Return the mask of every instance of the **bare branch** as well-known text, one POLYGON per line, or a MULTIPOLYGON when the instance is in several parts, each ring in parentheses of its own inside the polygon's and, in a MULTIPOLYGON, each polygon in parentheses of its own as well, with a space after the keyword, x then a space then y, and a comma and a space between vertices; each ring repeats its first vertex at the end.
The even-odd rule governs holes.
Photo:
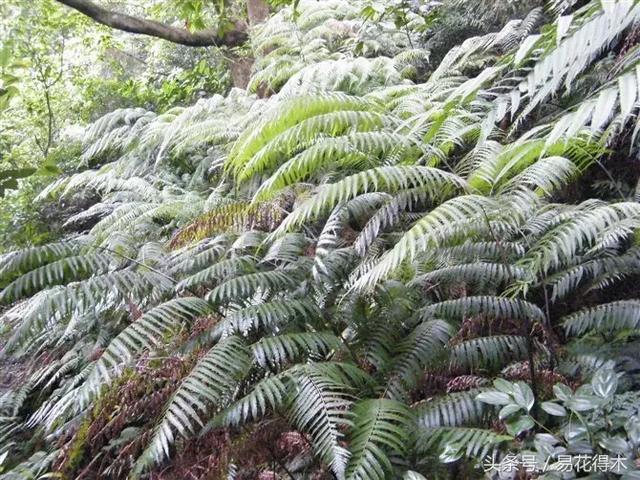
POLYGON ((247 40, 246 27, 240 22, 236 22, 236 29, 226 32, 220 36, 217 31, 209 30, 194 32, 164 24, 153 20, 144 19, 108 10, 89 0, 57 0, 58 2, 70 7, 100 23, 118 30, 139 34, 147 35, 167 40, 174 43, 195 47, 212 46, 222 46, 233 47, 242 45, 247 40))

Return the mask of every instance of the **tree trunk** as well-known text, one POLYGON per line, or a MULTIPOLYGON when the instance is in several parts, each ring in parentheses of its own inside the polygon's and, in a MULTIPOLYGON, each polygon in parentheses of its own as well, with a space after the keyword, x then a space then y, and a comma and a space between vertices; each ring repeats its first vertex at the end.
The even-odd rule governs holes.
MULTIPOLYGON (((254 59, 250 57, 238 57, 233 60, 230 66, 234 87, 246 89, 250 78, 254 59)), ((266 20, 270 14, 269 5, 263 0, 247 0, 247 10, 249 25, 253 26, 266 20)))
POLYGON ((254 25, 262 22, 268 18, 269 14, 269 5, 263 0, 247 0, 247 7, 249 23, 250 25, 254 25))

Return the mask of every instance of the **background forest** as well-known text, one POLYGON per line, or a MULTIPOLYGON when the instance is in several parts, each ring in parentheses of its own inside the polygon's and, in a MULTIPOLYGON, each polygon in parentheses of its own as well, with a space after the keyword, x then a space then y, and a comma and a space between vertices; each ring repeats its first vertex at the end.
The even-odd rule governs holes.
POLYGON ((640 2, 636 0, 442 0, 296 0, 101 2, 82 0, 3 1, 0 12, 0 479, 247 479, 640 478, 640 68, 640 2))

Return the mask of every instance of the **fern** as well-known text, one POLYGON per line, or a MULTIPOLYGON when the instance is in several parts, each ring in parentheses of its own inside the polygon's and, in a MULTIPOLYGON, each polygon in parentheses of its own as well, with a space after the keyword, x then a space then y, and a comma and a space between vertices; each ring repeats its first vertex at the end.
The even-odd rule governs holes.
POLYGON ((535 304, 518 299, 513 299, 504 297, 482 296, 473 296, 441 302, 425 307, 420 316, 427 317, 433 315, 440 316, 454 320, 460 320, 466 317, 474 315, 482 314, 501 319, 511 319, 541 321, 544 319, 544 314, 540 308, 535 304))
POLYGON ((75 256, 65 257, 29 271, 6 286, 0 293, 0 303, 11 303, 29 296, 39 291, 52 286, 64 284, 94 275, 105 274, 109 269, 113 261, 112 255, 100 252, 75 256))
POLYGON ((475 371, 485 368, 496 370, 513 361, 522 360, 526 359, 528 355, 527 338, 510 335, 502 336, 480 337, 457 344, 451 348, 451 368, 456 371, 463 370, 475 371))
POLYGON ((272 235, 280 235, 334 207, 339 204, 349 200, 364 192, 377 191, 384 191, 393 192, 419 186, 428 187, 431 194, 435 197, 444 189, 448 187, 454 189, 464 187, 464 180, 454 175, 438 169, 426 167, 379 167, 350 176, 334 184, 327 185, 319 191, 316 195, 292 212, 272 235))
POLYGON ((288 269, 290 270, 277 270, 247 274, 227 280, 216 287, 207 295, 207 299, 214 303, 218 303, 227 302, 234 299, 247 297, 258 292, 266 293, 270 291, 277 292, 294 289, 300 286, 301 274, 300 270, 288 269))
POLYGON ((355 404, 352 410, 353 416, 353 423, 351 437, 351 448, 352 456, 347 467, 346 478, 351 479, 386 479, 393 468, 388 457, 390 453, 402 455, 407 451, 407 433, 412 422, 412 418, 409 410, 404 404, 387 399, 377 399, 375 400, 364 400, 355 404))
POLYGON ((606 334, 612 334, 619 331, 629 329, 637 329, 640 324, 640 303, 636 300, 624 300, 621 301, 603 304, 576 312, 563 318, 562 322, 567 335, 574 336, 580 336, 591 330, 606 334))
POLYGON ((195 433, 196 425, 204 426, 203 418, 214 407, 219 407, 228 401, 228 397, 249 368, 250 362, 249 351, 238 337, 230 337, 216 345, 201 358, 191 372, 182 382, 171 398, 161 421, 156 428, 154 435, 145 451, 137 462, 136 471, 141 472, 150 462, 159 462, 170 454, 169 449, 175 438, 176 432, 183 436, 195 433))
POLYGON ((418 450, 424 452, 436 450, 442 450, 440 457, 445 463, 459 459, 462 455, 472 458, 483 458, 493 449, 494 449, 502 443, 513 439, 509 436, 499 434, 491 430, 478 428, 458 427, 442 427, 420 431, 418 437, 418 450))
POLYGON ((489 416, 487 405, 476 400, 477 390, 472 390, 467 392, 450 393, 444 396, 424 401, 414 406, 415 414, 419 427, 426 429, 444 427, 481 426, 489 416))
POLYGON ((389 380, 386 389, 386 394, 395 399, 402 399, 406 394, 407 389, 414 387, 418 380, 418 376, 424 367, 437 361, 439 356, 444 356, 444 346, 448 340, 451 333, 450 326, 445 322, 438 319, 419 324, 409 336, 398 344, 395 350, 395 358, 389 371, 385 374, 389 380))
POLYGON ((315 452, 324 460, 338 479, 344 479, 350 452, 340 445, 340 441, 343 437, 340 428, 348 424, 346 414, 352 403, 348 388, 336 379, 314 368, 308 368, 300 377, 297 382, 298 389, 296 395, 292 398, 289 416, 294 424, 300 429, 310 434, 315 452))
POLYGON ((253 353, 257 363, 261 366, 266 367, 270 365, 275 366, 280 366, 286 363, 293 362, 300 359, 301 355, 319 358, 325 355, 330 351, 339 348, 341 344, 338 338, 330 332, 309 332, 307 333, 292 333, 263 338, 252 346, 253 353))
POLYGON ((112 378, 111 370, 121 371, 123 366, 137 355, 144 350, 156 348, 164 343, 166 336, 175 331, 197 316, 205 315, 211 311, 211 307, 204 301, 195 297, 185 297, 170 300, 148 311, 122 331, 112 340, 94 366, 92 372, 87 381, 88 386, 98 385, 112 378))
MULTIPOLYGON (((514 439, 493 430, 496 411, 474 398, 491 376, 526 376, 524 360, 533 363, 538 397, 546 396, 551 381, 580 385, 608 361, 615 360, 621 383, 631 391, 637 387, 635 351, 640 316, 634 285, 638 272, 639 203, 633 199, 639 182, 630 166, 638 152, 638 5, 633 2, 552 1, 547 12, 512 2, 475 2, 472 13, 462 2, 391 5, 383 1, 302 0, 283 6, 249 31, 253 68, 249 86, 157 114, 143 109, 121 109, 99 119, 86 129, 76 167, 41 191, 36 202, 84 203, 66 216, 60 240, 0 255, 0 280, 5 362, 18 361, 20 377, 0 397, 0 456, 6 454, 7 475, 108 477, 156 475, 155 468, 177 452, 176 475, 199 474, 202 463, 230 476, 315 476, 328 471, 337 479, 428 478, 447 475, 444 464, 456 461, 462 473, 488 453, 523 452, 534 437, 514 439), (441 53, 441 35, 453 32, 461 44, 441 53), (204 446, 206 455, 193 464, 191 449, 204 446), (246 431, 275 446, 246 442, 246 431), (291 471, 294 456, 307 466, 305 471, 291 471), (16 439, 29 436, 35 440, 18 446, 16 439)), ((562 428, 536 413, 536 421, 556 435, 562 428)))

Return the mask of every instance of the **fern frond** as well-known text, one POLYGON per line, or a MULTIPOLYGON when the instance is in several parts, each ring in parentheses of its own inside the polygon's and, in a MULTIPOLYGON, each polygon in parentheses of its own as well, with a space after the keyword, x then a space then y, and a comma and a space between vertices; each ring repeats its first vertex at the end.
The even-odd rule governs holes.
POLYGON ((289 416, 298 429, 309 434, 315 451, 329 466, 338 479, 344 480, 350 452, 339 444, 344 435, 340 432, 342 427, 348 425, 347 413, 352 403, 348 388, 341 382, 326 375, 323 371, 313 367, 308 367, 304 373, 297 379, 297 391, 292 400, 289 416))
POLYGON ((140 473, 152 463, 158 463, 170 456, 170 449, 178 434, 184 437, 195 433, 196 425, 204 426, 204 420, 213 408, 219 408, 229 401, 230 395, 249 368, 251 362, 248 349, 238 337, 230 337, 217 344, 204 355, 180 385, 169 401, 162 419, 146 449, 137 462, 134 471, 140 473))
POLYGON ((227 163, 227 168, 238 174, 245 166, 249 160, 278 135, 304 120, 318 115, 341 110, 349 111, 368 110, 372 107, 372 103, 353 96, 337 93, 326 93, 328 94, 303 96, 286 101, 279 105, 270 112, 257 128, 247 129, 236 142, 232 148, 227 163))
POLYGON ((391 193, 417 187, 422 187, 428 190, 432 198, 440 198, 443 191, 451 190, 451 192, 465 187, 465 181, 455 175, 435 168, 415 166, 399 166, 395 167, 380 167, 368 170, 347 177, 336 183, 322 186, 317 194, 305 202, 290 214, 286 218, 272 235, 279 236, 311 219, 316 217, 339 204, 352 199, 362 193, 374 191, 391 193))
POLYGON ((246 298, 255 293, 260 292, 264 294, 268 292, 280 292, 299 288, 304 272, 299 269, 294 269, 290 268, 285 270, 275 270, 248 274, 233 278, 225 281, 213 289, 207 296, 207 300, 216 303, 227 302, 234 299, 242 298, 246 298))
MULTIPOLYGON (((455 459, 463 455, 469 458, 484 458, 488 452, 505 442, 512 440, 510 436, 497 433, 491 430, 479 428, 457 427, 440 427, 430 429, 420 430, 418 434, 418 450, 425 453, 438 449, 444 448, 446 453, 453 450, 455 459)), ((450 461, 450 455, 446 455, 443 460, 450 461)))
POLYGON ((507 265, 499 263, 479 262, 461 264, 442 268, 420 275, 414 278, 411 283, 417 285, 428 283, 437 283, 441 281, 447 282, 456 281, 463 281, 475 284, 487 282, 492 285, 498 285, 523 279, 527 276, 527 272, 523 269, 511 265, 507 265))
POLYGON ((640 301, 636 300, 624 300, 604 304, 578 311, 561 319, 565 331, 568 336, 580 336, 591 330, 606 334, 613 334, 620 331, 630 329, 638 329, 640 326, 640 301))
POLYGON ((0 293, 0 304, 6 304, 22 299, 48 287, 65 284, 74 281, 78 281, 93 275, 98 275, 106 273, 112 265, 113 257, 109 254, 101 252, 93 252, 75 256, 70 256, 51 262, 27 272, 6 286, 0 293))
POLYGON ((59 323, 73 315, 82 315, 93 310, 98 307, 104 308, 127 299, 142 302, 145 297, 147 301, 151 301, 158 295, 171 289, 171 283, 165 276, 153 271, 120 270, 92 277, 81 282, 72 283, 63 287, 58 286, 38 293, 24 304, 17 307, 23 311, 22 319, 5 346, 10 351, 18 344, 22 344, 43 330, 59 323))
POLYGON ((224 279, 229 279, 239 275, 254 272, 256 268, 256 260, 254 256, 246 255, 219 261, 208 267, 180 281, 176 286, 176 291, 181 291, 205 285, 212 285, 224 279))
POLYGON ((408 432, 413 420, 410 410, 402 403, 387 399, 368 399, 357 402, 353 407, 352 412, 353 417, 350 435, 350 450, 351 456, 346 472, 346 478, 355 480, 376 479, 382 480, 388 477, 393 468, 388 454, 403 454, 408 448, 407 442, 408 432))
POLYGON ((117 372, 122 371, 124 366, 143 351, 156 348, 164 343, 167 335, 184 326, 188 321, 211 312, 211 306, 203 300, 196 297, 184 297, 170 300, 149 310, 119 333, 109 344, 95 364, 86 383, 89 390, 97 391, 100 385, 111 380, 117 372))
POLYGON ((428 247, 438 246, 442 239, 446 237, 449 230, 459 224, 464 224, 474 219, 485 219, 488 211, 495 210, 496 206, 494 200, 484 197, 473 195, 466 195, 453 198, 435 208, 419 221, 407 232, 403 236, 390 252, 386 253, 374 268, 364 276, 357 281, 355 288, 367 289, 392 273, 405 261, 411 261, 417 253, 423 251, 428 247))
POLYGON ((341 137, 323 139, 281 165, 260 187, 253 197, 254 202, 268 199, 272 196, 286 187, 299 182, 331 166, 335 168, 342 166, 363 166, 370 167, 377 166, 386 155, 401 155, 410 147, 404 135, 383 132, 360 132, 341 137))
POLYGON ((30 247, 5 254, 0 257, 0 286, 3 287, 16 277, 27 272, 57 260, 68 257, 80 254, 83 248, 92 240, 88 237, 79 237, 81 238, 47 244, 42 246, 30 247))
POLYGON ((510 362, 527 359, 528 351, 527 339, 523 337, 511 335, 495 335, 497 336, 482 337, 476 338, 459 343, 455 345, 451 348, 451 353, 450 368, 455 371, 463 370, 473 372, 486 368, 494 371, 503 367, 510 362))
POLYGON ((345 110, 340 110, 314 116, 306 119, 294 126, 277 135, 256 153, 243 167, 238 174, 238 179, 242 181, 262 172, 273 169, 285 159, 291 158, 294 154, 327 136, 338 137, 347 133, 370 131, 383 126, 384 117, 375 111, 357 110, 353 111, 345 110))
MULTIPOLYGON (((547 273, 550 269, 561 267, 582 250, 594 245, 599 238, 599 234, 609 228, 627 220, 638 223, 640 219, 640 205, 632 202, 622 202, 609 205, 596 205, 584 204, 580 208, 573 211, 571 218, 548 231, 530 248, 525 256, 518 264, 523 267, 535 272, 547 273)), ((622 234, 628 236, 628 226, 622 234)))
POLYGON ((427 365, 432 365, 442 358, 445 351, 444 347, 452 334, 451 326, 442 320, 431 320, 420 324, 403 340, 398 344, 394 352, 394 358, 389 370, 386 374, 388 381, 385 393, 392 398, 403 399, 407 391, 413 388, 419 379, 420 374, 427 365))
POLYGON ((291 333, 264 337, 256 343, 252 345, 253 354, 258 365, 266 368, 270 366, 279 367, 289 362, 293 362, 299 359, 303 356, 316 357, 322 357, 332 350, 340 348, 341 344, 340 339, 330 332, 302 332, 300 333, 291 333))
POLYGON ((227 321, 232 331, 241 332, 246 332, 252 329, 257 330, 263 327, 273 331, 288 325, 302 325, 306 323, 312 323, 320 317, 321 313, 317 305, 311 299, 294 299, 290 298, 285 300, 276 300, 246 307, 233 312, 228 315, 227 321))
POLYGON ((432 428, 445 427, 478 426, 484 424, 489 412, 487 405, 482 402, 476 400, 478 390, 469 390, 471 391, 449 393, 446 395, 423 401, 414 406, 415 414, 419 427, 427 429, 432 428))

